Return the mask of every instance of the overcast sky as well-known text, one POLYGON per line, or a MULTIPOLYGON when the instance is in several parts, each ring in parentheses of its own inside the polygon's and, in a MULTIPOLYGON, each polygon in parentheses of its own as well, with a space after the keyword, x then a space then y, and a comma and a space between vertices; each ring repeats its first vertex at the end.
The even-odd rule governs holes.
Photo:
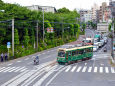
POLYGON ((100 6, 102 2, 107 2, 108 4, 109 0, 1 0, 7 3, 17 3, 21 5, 22 6, 38 5, 45 6, 52 6, 57 8, 55 9, 58 9, 64 7, 65 7, 71 10, 76 9, 74 8, 81 9, 91 9, 91 8, 95 2, 97 4, 100 6))

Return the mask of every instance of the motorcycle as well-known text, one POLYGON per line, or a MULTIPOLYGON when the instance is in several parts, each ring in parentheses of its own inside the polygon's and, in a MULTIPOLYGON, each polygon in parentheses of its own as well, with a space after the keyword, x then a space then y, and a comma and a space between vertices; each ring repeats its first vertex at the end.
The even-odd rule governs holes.
POLYGON ((34 59, 34 65, 38 65, 39 63, 39 59, 34 59))

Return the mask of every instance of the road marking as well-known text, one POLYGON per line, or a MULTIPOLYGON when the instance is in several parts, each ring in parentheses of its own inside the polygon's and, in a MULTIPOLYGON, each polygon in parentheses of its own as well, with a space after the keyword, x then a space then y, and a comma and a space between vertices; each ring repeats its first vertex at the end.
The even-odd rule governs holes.
POLYGON ((79 67, 78 68, 76 72, 80 72, 80 71, 82 67, 81 66, 79 67))
POLYGON ((103 66, 105 64, 100 64, 103 66))
POLYGON ((46 78, 54 72, 55 71, 51 71, 54 70, 57 66, 55 66, 51 69, 49 70, 52 70, 48 72, 48 73, 43 76, 40 80, 33 85, 34 86, 41 86, 41 85, 46 78))
POLYGON ((24 59, 26 60, 30 59, 28 58, 24 59))
POLYGON ((17 86, 22 82, 24 81, 35 73, 36 72, 32 70, 30 71, 19 78, 15 80, 11 83, 7 86, 17 86))
POLYGON ((2 67, 1 69, 0 67, 0 71, 5 68, 7 67, 2 67))
POLYGON ((95 59, 94 57, 93 68, 95 65, 95 59))
POLYGON ((74 66, 71 71, 71 72, 75 72, 73 71, 75 70, 77 66, 74 66))
POLYGON ((115 68, 111 67, 111 72, 114 73, 115 73, 114 69, 115 68))
POLYGON ((16 62, 20 62, 22 61, 18 61, 16 62))
MULTIPOLYGON (((44 69, 42 69, 27 79, 21 86, 28 86, 36 79, 40 76, 45 72, 44 69)), ((50 70, 54 67, 50 68, 48 69, 50 70)), ((57 65, 56 64, 56 66, 57 66, 57 65)), ((51 66, 50 65, 50 67, 51 67, 51 66)))
POLYGON ((71 66, 67 66, 69 67, 64 71, 67 72, 70 70, 71 66))
POLYGON ((10 72, 14 71, 20 67, 15 67, 15 68, 9 71, 10 72))
POLYGON ((108 73, 109 73, 108 67, 105 67, 105 72, 108 73))
POLYGON ((25 68, 25 65, 24 67, 19 67, 21 68, 17 67, 19 68, 13 72, 17 72, 25 68))
POLYGON ((89 67, 88 72, 91 72, 92 68, 93 67, 89 67))
POLYGON ((16 67, 10 67, 10 68, 4 71, 5 72, 7 72, 13 69, 14 68, 16 67))
POLYGON ((63 68, 59 71, 47 82, 45 86, 47 86, 58 76, 61 72, 67 68, 68 67, 65 67, 63 68))
POLYGON ((11 63, 6 66, 9 66, 13 64, 14 63, 11 63))
POLYGON ((97 67, 94 67, 94 72, 97 72, 97 67))
POLYGON ((87 65, 87 63, 84 64, 87 65))
MULTIPOLYGON (((5 83, 0 86, 7 86, 12 82, 16 80, 18 78, 19 78, 28 72, 29 71, 26 71, 22 73, 11 79, 5 83)), ((13 84, 12 86, 14 86, 13 84)))
POLYGON ((85 72, 87 68, 85 65, 84 68, 83 67, 82 72, 85 72))
POLYGON ((100 67, 100 73, 103 73, 103 67, 100 67))
POLYGON ((11 67, 6 67, 1 70, 0 71, 1 72, 10 68, 11 67))

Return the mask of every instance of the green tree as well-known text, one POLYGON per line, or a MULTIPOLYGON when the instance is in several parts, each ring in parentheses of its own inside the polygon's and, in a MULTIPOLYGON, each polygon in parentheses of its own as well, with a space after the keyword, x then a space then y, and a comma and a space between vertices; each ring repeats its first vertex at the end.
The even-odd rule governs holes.
POLYGON ((25 31, 24 30, 25 34, 23 41, 25 47, 28 48, 29 43, 30 39, 28 33, 28 29, 26 28, 24 29, 25 31))
POLYGON ((15 32, 14 35, 14 44, 17 45, 19 44, 19 39, 18 30, 16 29, 13 31, 15 32))
POLYGON ((35 40, 35 36, 34 29, 31 29, 31 36, 30 41, 31 39, 30 43, 31 41, 32 46, 34 46, 35 40))

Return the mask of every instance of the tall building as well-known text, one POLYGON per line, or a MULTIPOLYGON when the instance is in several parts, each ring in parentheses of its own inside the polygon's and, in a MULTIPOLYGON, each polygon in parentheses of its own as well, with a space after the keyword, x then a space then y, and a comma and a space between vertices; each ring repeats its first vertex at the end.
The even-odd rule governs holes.
POLYGON ((102 22, 104 21, 104 11, 105 11, 107 7, 107 3, 105 1, 104 3, 103 1, 102 6, 100 6, 99 15, 99 21, 102 22))
POLYGON ((88 10, 81 9, 79 12, 80 14, 80 20, 81 22, 85 22, 84 15, 85 14, 89 13, 88 12, 88 10))
POLYGON ((94 4, 94 5, 91 10, 92 10, 92 20, 93 22, 97 22, 97 10, 99 10, 99 8, 97 4, 94 4))
POLYGON ((85 14, 84 14, 83 18, 84 16, 84 22, 92 21, 92 13, 89 9, 88 12, 85 14))
POLYGON ((46 12, 50 12, 55 13, 56 12, 56 8, 51 6, 41 6, 37 5, 34 5, 30 6, 26 6, 28 9, 33 10, 40 11, 44 10, 46 12))
POLYGON ((109 5, 112 12, 111 11, 112 15, 113 16, 115 17, 115 0, 110 0, 109 5))

